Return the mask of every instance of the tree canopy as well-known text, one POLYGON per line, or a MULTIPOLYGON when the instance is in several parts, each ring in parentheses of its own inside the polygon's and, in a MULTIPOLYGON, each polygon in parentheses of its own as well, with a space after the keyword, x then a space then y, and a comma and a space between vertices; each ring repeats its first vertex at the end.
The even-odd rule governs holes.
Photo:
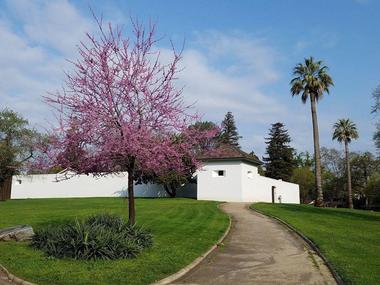
POLYGON ((227 112, 222 122, 221 127, 220 140, 219 138, 220 143, 225 144, 229 144, 238 147, 240 147, 239 141, 242 137, 238 134, 237 128, 235 122, 234 116, 233 116, 232 112, 227 112))
POLYGON ((341 142, 346 143, 344 142, 350 143, 353 139, 357 139, 359 137, 356 125, 349 119, 339 119, 334 125, 333 130, 334 128, 333 136, 333 140, 338 140, 336 141, 341 142))
POLYGON ((266 176, 276 179, 281 179, 286 181, 290 181, 294 167, 295 167, 295 161, 293 157, 293 148, 288 144, 292 141, 283 123, 278 122, 273 124, 269 132, 269 136, 266 140, 267 147, 266 152, 267 156, 263 158, 265 164, 266 172, 266 176))
POLYGON ((33 157, 39 137, 38 133, 34 129, 30 127, 28 121, 12 110, 6 109, 0 110, 0 190, 1 190, 3 183, 21 170, 27 161, 33 157))
POLYGON ((179 71, 178 64, 183 56, 173 48, 171 60, 163 62, 157 49, 156 26, 151 24, 148 28, 137 22, 131 22, 132 32, 130 37, 119 28, 111 25, 104 26, 102 21, 98 21, 98 33, 94 35, 88 34, 88 41, 79 45, 79 58, 72 62, 74 71, 67 73, 64 89, 46 97, 46 101, 57 109, 60 118, 59 128, 52 131, 49 147, 45 152, 47 159, 40 159, 65 168, 71 166, 74 161, 77 173, 91 173, 95 175, 104 175, 124 171, 128 172, 129 222, 135 224, 134 189, 134 181, 141 175, 152 173, 160 175, 170 168, 182 173, 187 173, 189 165, 198 165, 195 145, 206 137, 215 135, 214 131, 199 131, 188 126, 198 119, 184 102, 181 89, 174 84, 179 71), (187 164, 182 163, 184 156, 191 161, 187 164), (70 160, 63 153, 71 153, 70 160))

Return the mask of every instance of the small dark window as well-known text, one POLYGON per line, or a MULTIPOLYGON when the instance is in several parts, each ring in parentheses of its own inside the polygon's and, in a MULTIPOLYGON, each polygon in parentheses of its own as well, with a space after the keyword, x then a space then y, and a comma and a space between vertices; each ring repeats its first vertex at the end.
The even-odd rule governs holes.
POLYGON ((225 170, 213 170, 212 173, 212 177, 224 177, 225 175, 225 170))

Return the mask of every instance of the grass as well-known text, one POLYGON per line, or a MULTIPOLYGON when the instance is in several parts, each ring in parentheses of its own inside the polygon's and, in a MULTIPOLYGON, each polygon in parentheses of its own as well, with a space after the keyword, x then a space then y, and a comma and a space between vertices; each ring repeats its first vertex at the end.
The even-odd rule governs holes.
POLYGON ((265 213, 279 218, 289 223, 315 243, 324 255, 332 264, 344 280, 346 284, 352 284, 369 285, 380 284, 380 213, 368 211, 358 210, 323 208, 316 208, 312 206, 302 205, 256 203, 252 207, 265 213))
MULTIPOLYGON (((63 260, 48 258, 41 252, 33 249, 25 242, 0 242, 0 263, 17 276, 40 285, 49 284, 147 284, 160 279, 177 271, 191 262, 215 243, 224 232, 228 224, 228 216, 219 210, 216 202, 199 201, 188 199, 136 199, 137 223, 151 230, 154 235, 154 246, 150 249, 146 250, 135 259, 128 259, 112 261, 80 261, 68 259, 63 260)), ((13 200, 0 203, 0 228, 21 224, 29 224, 36 228, 47 223, 59 223, 65 220, 97 213, 116 213, 127 217, 127 200, 120 198, 78 198, 74 199, 47 199, 13 200)))

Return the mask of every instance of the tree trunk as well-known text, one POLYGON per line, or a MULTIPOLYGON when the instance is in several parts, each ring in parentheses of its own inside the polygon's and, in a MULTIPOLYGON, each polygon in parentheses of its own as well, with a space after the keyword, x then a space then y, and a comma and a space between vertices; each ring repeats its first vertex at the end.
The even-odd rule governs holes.
POLYGON ((129 218, 128 223, 133 226, 136 222, 135 204, 134 189, 134 178, 135 164, 135 160, 136 159, 132 158, 129 166, 128 173, 128 204, 129 218))
POLYGON ((176 188, 172 187, 167 186, 169 185, 164 184, 164 188, 168 195, 172 198, 176 197, 176 188))
POLYGON ((323 197, 322 185, 321 170, 321 159, 320 155, 319 136, 318 124, 317 119, 317 115, 316 98, 314 94, 311 94, 310 98, 311 104, 312 121, 313 127, 314 148, 315 168, 315 173, 316 191, 317 196, 315 201, 314 206, 318 207, 322 207, 324 206, 323 197))
POLYGON ((0 181, 0 201, 4 201, 6 200, 5 197, 5 183, 4 181, 0 181))
POLYGON ((351 209, 353 209, 352 189, 351 180, 351 173, 349 155, 348 143, 349 142, 345 141, 345 154, 346 162, 347 180, 348 198, 348 207, 351 209))
POLYGON ((12 176, 8 176, 10 177, 6 177, 3 181, 0 181, 0 201, 5 201, 11 199, 12 180, 12 176))

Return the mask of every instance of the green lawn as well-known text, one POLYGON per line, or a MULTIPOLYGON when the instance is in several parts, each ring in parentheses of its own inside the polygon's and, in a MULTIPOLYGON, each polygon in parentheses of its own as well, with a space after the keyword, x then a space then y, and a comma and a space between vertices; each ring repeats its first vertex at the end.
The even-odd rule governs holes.
MULTIPOLYGON (((0 263, 6 267, 14 274, 22 278, 40 285, 49 284, 147 284, 153 281, 161 279, 175 272, 191 262, 217 241, 224 232, 228 224, 228 216, 219 210, 216 202, 209 202, 186 199, 136 199, 137 223, 151 229, 154 235, 154 247, 143 252, 137 259, 110 261, 85 261, 49 259, 40 252, 30 248, 26 242, 0 242, 0 263)), ((37 228, 41 224, 104 212, 117 213, 127 217, 127 200, 119 198, 90 198, 78 199, 48 199, 14 200, 0 203, 0 228, 21 224, 29 224, 37 228)))
POLYGON ((369 285, 380 284, 380 213, 360 210, 339 209, 325 208, 317 208, 305 205, 273 204, 258 203, 252 205, 252 207, 270 215, 278 217, 292 225, 315 243, 328 260, 332 263, 334 267, 342 277, 347 284, 354 284, 369 285))

